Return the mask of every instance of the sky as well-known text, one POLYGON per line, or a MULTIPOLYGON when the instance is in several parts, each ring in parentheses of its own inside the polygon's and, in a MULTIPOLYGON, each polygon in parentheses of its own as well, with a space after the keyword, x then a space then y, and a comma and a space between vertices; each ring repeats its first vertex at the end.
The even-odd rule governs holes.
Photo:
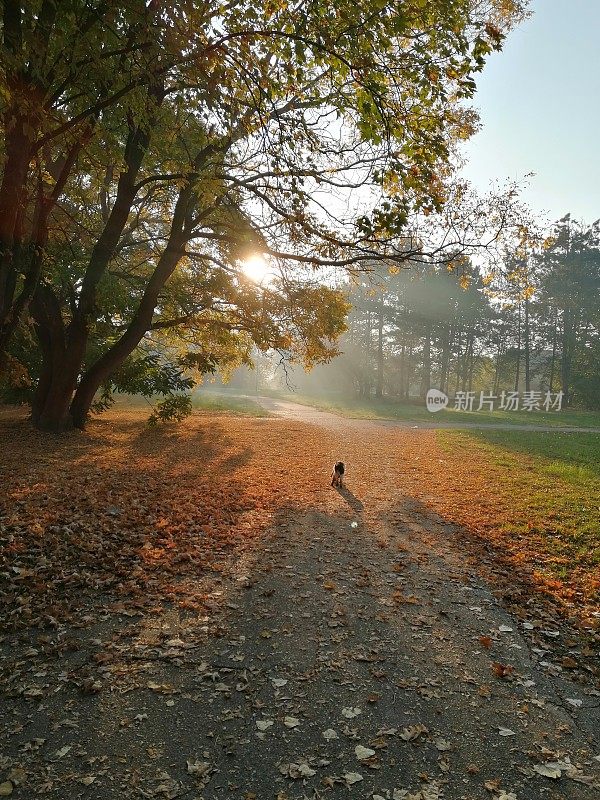
POLYGON ((568 212, 576 219, 591 223, 600 217, 600 0, 534 0, 531 4, 532 16, 509 35, 501 52, 492 55, 478 80, 478 89, 474 103, 480 114, 482 129, 466 144, 463 153, 470 160, 462 173, 484 192, 494 180, 519 179, 531 172, 535 173, 529 180, 529 186, 523 193, 522 198, 537 214, 545 212, 549 222, 558 219, 568 212))

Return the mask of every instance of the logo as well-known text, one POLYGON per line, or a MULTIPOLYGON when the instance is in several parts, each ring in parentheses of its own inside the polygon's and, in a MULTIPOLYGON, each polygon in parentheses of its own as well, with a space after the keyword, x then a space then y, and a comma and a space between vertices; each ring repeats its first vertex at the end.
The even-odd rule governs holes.
POLYGON ((446 394, 436 389, 431 389, 427 391, 426 400, 426 404, 428 411, 434 413, 443 409, 448 405, 449 399, 446 394))
MULTIPOLYGON (((480 391, 477 405, 476 391, 456 391, 454 398, 453 410, 466 412, 487 411, 494 412, 496 401, 499 401, 498 408, 502 411, 524 411, 528 412, 541 411, 549 412, 562 410, 563 392, 553 393, 549 391, 533 390, 528 390, 522 393, 515 391, 503 391, 498 395, 480 391)), ((428 411, 434 413, 441 410, 449 404, 449 397, 444 393, 436 389, 430 389, 426 396, 426 404, 428 411)))

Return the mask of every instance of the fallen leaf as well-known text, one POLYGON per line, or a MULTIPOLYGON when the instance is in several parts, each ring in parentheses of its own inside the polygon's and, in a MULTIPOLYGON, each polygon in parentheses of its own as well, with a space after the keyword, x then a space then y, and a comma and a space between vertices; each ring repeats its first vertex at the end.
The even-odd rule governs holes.
POLYGON ((188 774, 202 777, 206 775, 210 770, 210 763, 208 762, 196 760, 192 761, 188 760, 187 759, 186 764, 188 774))
POLYGON ((426 735, 429 731, 424 725, 420 724, 415 725, 403 728, 399 735, 404 741, 414 741, 418 739, 421 735, 426 735))
POLYGON ((447 751, 451 750, 451 744, 446 740, 442 738, 438 737, 438 738, 434 739, 434 744, 438 751, 447 751))
POLYGON ((352 785, 363 780, 363 776, 358 773, 352 772, 348 772, 350 773, 345 773, 343 777, 345 781, 348 786, 352 785))
POLYGON ((506 665, 499 662, 492 662, 492 668, 495 675, 499 678, 504 678, 512 674, 514 667, 510 665, 506 665))
POLYGON ((554 763, 549 762, 547 763, 533 766, 533 770, 540 775, 553 779, 557 779, 561 777, 561 770, 558 765, 554 763))

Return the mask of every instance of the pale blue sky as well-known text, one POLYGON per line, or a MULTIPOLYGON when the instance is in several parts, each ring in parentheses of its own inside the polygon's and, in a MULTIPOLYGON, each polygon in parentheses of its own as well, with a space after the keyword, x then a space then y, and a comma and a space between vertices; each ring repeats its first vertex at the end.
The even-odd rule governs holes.
POLYGON ((492 56, 478 79, 478 90, 474 104, 479 110, 483 128, 465 147, 464 152, 470 162, 463 173, 484 191, 494 179, 519 178, 530 171, 535 173, 523 198, 536 212, 547 211, 550 222, 569 212, 576 218, 590 223, 600 217, 600 0, 532 0, 533 16, 510 34, 502 51, 492 56))

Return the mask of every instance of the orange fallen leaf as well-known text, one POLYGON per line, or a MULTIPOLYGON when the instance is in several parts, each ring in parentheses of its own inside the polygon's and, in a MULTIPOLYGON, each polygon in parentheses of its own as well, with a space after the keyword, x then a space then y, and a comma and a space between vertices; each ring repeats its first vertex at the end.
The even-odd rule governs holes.
POLYGON ((492 669, 497 678, 504 678, 510 675, 514 672, 514 667, 510 665, 506 665, 499 662, 492 662, 492 669))

